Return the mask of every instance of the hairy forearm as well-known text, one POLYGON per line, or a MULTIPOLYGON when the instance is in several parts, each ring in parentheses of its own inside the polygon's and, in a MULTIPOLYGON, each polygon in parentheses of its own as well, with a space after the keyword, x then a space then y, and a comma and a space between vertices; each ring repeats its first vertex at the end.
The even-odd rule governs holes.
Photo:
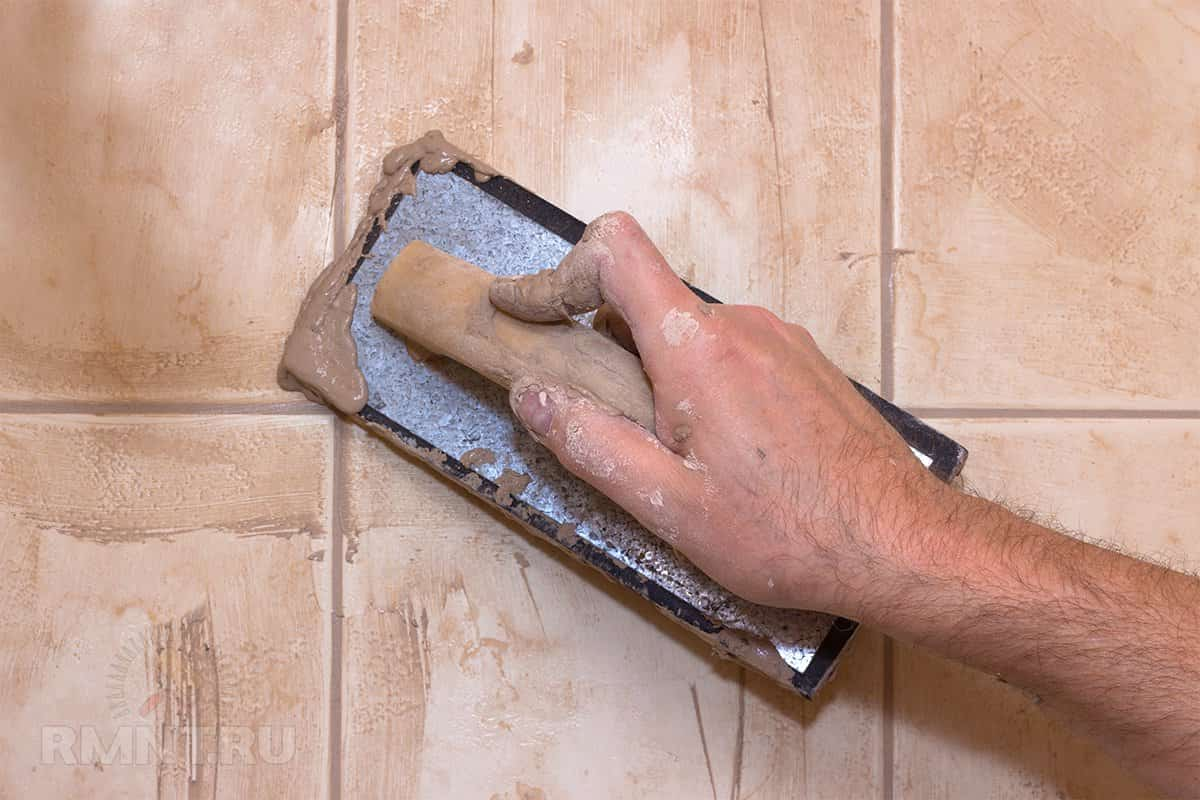
POLYGON ((947 489, 922 499, 923 514, 891 517, 902 528, 882 533, 895 544, 884 589, 865 592, 859 616, 877 628, 997 675, 1030 692, 1099 739, 1118 757, 1152 782, 1187 797, 1200 793, 1200 594, 1200 580, 1066 536, 1026 520, 997 505, 947 489))

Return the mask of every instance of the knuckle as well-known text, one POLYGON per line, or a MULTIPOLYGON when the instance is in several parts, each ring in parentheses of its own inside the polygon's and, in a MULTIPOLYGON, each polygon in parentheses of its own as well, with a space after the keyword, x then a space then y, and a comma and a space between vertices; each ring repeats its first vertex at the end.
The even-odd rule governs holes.
POLYGON ((753 319, 766 322, 778 321, 778 317, 768 309, 762 306, 751 305, 743 307, 747 315, 753 319))
POLYGON ((792 338, 806 346, 816 347, 815 340, 810 331, 803 325, 793 323, 791 324, 785 324, 785 330, 792 338))
POLYGON ((753 337, 739 331, 719 338, 713 345, 708 357, 713 361, 738 374, 744 375, 767 368, 764 349, 753 337))
POLYGON ((601 214, 596 221, 606 221, 612 224, 629 224, 634 222, 632 215, 623 210, 613 210, 601 214))
POLYGON ((750 320, 759 325, 763 326, 780 335, 786 335, 788 324, 770 310, 766 308, 758 306, 750 306, 748 316, 750 320))
POLYGON ((604 213, 594 219, 587 227, 584 234, 585 238, 602 240, 611 238, 615 236, 627 236, 641 228, 633 217, 627 211, 617 210, 604 213))
POLYGON ((751 305, 731 305, 722 307, 721 316, 731 328, 750 329, 760 333, 763 328, 782 333, 789 325, 767 308, 751 305))

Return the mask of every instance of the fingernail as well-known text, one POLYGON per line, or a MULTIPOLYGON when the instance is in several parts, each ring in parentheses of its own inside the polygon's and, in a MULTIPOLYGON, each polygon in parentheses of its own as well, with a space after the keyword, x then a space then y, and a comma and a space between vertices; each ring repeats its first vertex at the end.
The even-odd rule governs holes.
POLYGON ((524 390, 520 395, 514 407, 514 411, 523 424, 536 435, 543 436, 549 432, 553 421, 554 411, 553 399, 546 390, 535 385, 524 390))

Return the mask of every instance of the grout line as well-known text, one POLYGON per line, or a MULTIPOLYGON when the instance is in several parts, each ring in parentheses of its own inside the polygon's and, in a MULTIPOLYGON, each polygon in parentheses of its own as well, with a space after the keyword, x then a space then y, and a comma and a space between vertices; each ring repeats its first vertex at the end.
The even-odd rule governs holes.
MULTIPOLYGON (((879 234, 880 274, 880 394, 887 400, 893 399, 895 383, 894 293, 893 289, 895 234, 894 220, 895 210, 894 146, 895 142, 895 0, 880 0, 879 96, 880 186, 879 234)), ((882 674, 881 799, 888 800, 894 799, 895 744, 894 649, 892 639, 884 636, 882 674)))
POLYGON ((894 793, 895 738, 895 644, 891 636, 883 636, 882 669, 882 683, 883 727, 881 740, 882 760, 882 796, 884 800, 892 800, 894 793))
POLYGON ((346 183, 347 135, 349 104, 348 29, 349 0, 337 0, 335 26, 335 71, 333 109, 335 132, 333 193, 332 198, 333 250, 331 259, 338 257, 346 243, 346 183))
POLYGON ((268 415, 291 416, 324 416, 332 413, 323 406, 302 400, 267 403, 237 403, 165 402, 143 401, 115 402, 79 401, 0 401, 0 415, 47 415, 51 414, 156 416, 161 415, 268 415))
MULTIPOLYGON (((20 415, 169 416, 325 416, 333 414, 326 406, 298 399, 294 401, 266 402, 226 402, 126 401, 122 402, 77 400, 49 401, 0 400, 0 416, 20 415)), ((909 405, 904 410, 924 420, 953 419, 1032 419, 1191 420, 1200 419, 1200 409, 1053 408, 1049 407, 1026 408, 1005 406, 989 407, 944 407, 909 405)), ((882 394, 890 399, 890 392, 882 394)))
POLYGON ((345 509, 348 501, 344 477, 344 433, 347 425, 341 420, 335 420, 333 434, 333 472, 331 484, 331 525, 330 660, 328 740, 329 744, 329 800, 340 800, 342 779, 342 728, 344 615, 344 538, 345 509))
POLYGON ((782 274, 780 280, 780 297, 776 306, 786 320, 791 317, 791 309, 790 278, 791 272, 783 193, 784 188, 783 165, 780 153, 779 139, 774 110, 774 94, 767 39, 765 17, 762 1, 757 7, 761 39, 764 70, 765 112, 769 123, 774 161, 775 189, 782 264, 782 274))
POLYGON ((880 204, 879 228, 880 276, 880 394, 886 399, 892 399, 895 384, 894 297, 893 283, 895 256, 895 160, 895 86, 894 17, 893 0, 880 0, 880 72, 879 76, 880 204))
POLYGON ((488 161, 491 165, 496 163, 495 153, 496 125, 496 25, 497 17, 495 0, 491 0, 491 20, 489 42, 490 84, 489 92, 490 96, 490 125, 488 134, 489 142, 489 156, 488 161))
MULTIPOLYGON (((347 500, 344 478, 344 441, 345 423, 339 419, 334 419, 331 494, 330 658, 328 735, 329 751, 329 800, 340 800, 342 785, 342 734, 344 610, 343 582, 344 578, 344 512, 347 500)), ((333 212, 334 259, 346 247, 345 221, 346 216, 347 136, 350 95, 349 32, 350 0, 337 0, 335 30, 336 41, 334 107, 336 131, 333 212)))
POLYGON ((947 419, 1057 419, 1134 420, 1187 420, 1200 419, 1200 409, 1114 409, 1056 408, 976 407, 929 407, 911 406, 905 410, 917 417, 928 420, 947 419))
POLYGON ((742 800, 742 775, 744 767, 745 719, 746 684, 747 676, 746 666, 738 666, 738 712, 734 753, 733 752, 734 761, 730 792, 729 796, 730 800, 742 800))

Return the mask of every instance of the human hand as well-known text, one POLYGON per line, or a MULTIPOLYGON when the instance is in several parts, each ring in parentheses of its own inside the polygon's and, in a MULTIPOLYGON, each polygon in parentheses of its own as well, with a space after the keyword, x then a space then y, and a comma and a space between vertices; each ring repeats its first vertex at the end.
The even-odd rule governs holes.
POLYGON ((608 325, 616 339, 632 337, 653 387, 656 435, 568 387, 554 386, 533 374, 513 383, 510 399, 519 418, 571 471, 604 492, 725 587, 756 603, 820 610, 847 616, 999 676, 1032 692, 1094 736, 1136 773, 1180 797, 1195 797, 1200 759, 1200 623, 1200 581, 1040 527, 985 500, 960 494, 923 468, 902 440, 820 352, 807 332, 760 308, 703 304, 675 275, 635 221, 625 214, 599 217, 555 271, 492 284, 492 304, 527 320, 548 321, 605 305, 629 326, 608 325))
POLYGON ((530 374, 513 383, 510 399, 517 417, 568 469, 606 494, 717 581, 750 601, 776 606, 808 608, 855 616, 862 598, 903 544, 924 499, 943 488, 920 464, 903 441, 820 352, 808 332, 759 307, 704 304, 681 282, 637 223, 628 214, 611 213, 597 219, 556 270, 516 279, 498 279, 490 291, 493 305, 529 321, 550 321, 606 305, 626 322, 653 387, 656 435, 574 390, 530 374))

